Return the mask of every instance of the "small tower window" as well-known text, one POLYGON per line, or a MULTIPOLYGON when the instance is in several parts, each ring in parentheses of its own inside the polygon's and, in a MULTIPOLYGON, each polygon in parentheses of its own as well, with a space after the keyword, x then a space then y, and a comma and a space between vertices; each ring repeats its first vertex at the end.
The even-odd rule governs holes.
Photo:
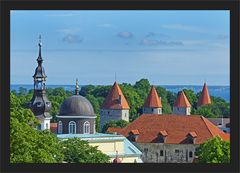
POLYGON ((86 134, 90 134, 90 124, 87 120, 84 124, 84 128, 83 131, 84 129, 83 133, 86 134))
POLYGON ((72 122, 69 122, 69 134, 76 134, 76 123, 74 121, 70 121, 72 122))
POLYGON ((49 129, 49 126, 47 122, 46 125, 46 129, 49 129))
POLYGON ((62 134, 62 129, 63 131, 62 126, 62 121, 59 121, 58 124, 58 134, 62 134))
POLYGON ((193 152, 191 150, 189 153, 189 157, 192 158, 193 156, 193 152))

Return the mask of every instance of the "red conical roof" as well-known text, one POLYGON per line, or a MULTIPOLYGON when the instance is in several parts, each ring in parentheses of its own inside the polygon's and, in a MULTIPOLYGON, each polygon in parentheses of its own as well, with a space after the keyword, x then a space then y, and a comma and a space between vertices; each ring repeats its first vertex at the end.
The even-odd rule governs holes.
POLYGON ((174 104, 174 107, 191 107, 191 105, 188 100, 185 94, 184 95, 184 91, 180 91, 178 94, 178 96, 174 104))
POLYGON ((153 85, 151 89, 151 90, 146 100, 145 99, 144 107, 149 108, 160 108, 158 107, 162 108, 162 104, 157 92, 155 87, 153 85))
POLYGON ((202 92, 199 98, 197 106, 198 105, 199 106, 211 104, 211 99, 209 95, 208 89, 206 84, 205 82, 202 90, 202 92))
POLYGON ((115 82, 112 88, 108 94, 108 95, 105 100, 101 108, 104 109, 129 109, 129 106, 127 100, 126 100, 124 95, 123 95, 122 91, 117 82, 115 82), (119 98, 121 97, 121 104, 119 98))

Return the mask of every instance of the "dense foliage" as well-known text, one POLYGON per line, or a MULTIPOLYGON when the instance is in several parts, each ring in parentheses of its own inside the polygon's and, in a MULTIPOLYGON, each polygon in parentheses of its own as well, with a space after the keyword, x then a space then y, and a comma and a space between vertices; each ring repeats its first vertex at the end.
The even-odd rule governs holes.
POLYGON ((97 147, 90 146, 87 141, 80 140, 79 138, 72 138, 74 139, 69 139, 65 141, 62 142, 63 145, 64 161, 68 163, 108 163, 110 158, 105 154, 98 150, 97 151, 97 147))
POLYGON ((33 114, 29 109, 22 108, 21 104, 21 100, 17 98, 14 94, 11 93, 10 104, 11 108, 10 113, 10 159, 11 163, 57 163, 63 161, 63 155, 61 152, 62 149, 60 145, 58 140, 55 135, 48 131, 39 131, 34 128, 38 123, 33 114))
POLYGON ((200 163, 230 163, 230 142, 226 141, 224 141, 218 136, 215 137, 215 138, 208 140, 202 144, 197 148, 196 154, 198 157, 197 162, 200 163))
MULTIPOLYGON (((60 141, 56 136, 56 135, 47 130, 43 131, 36 130, 38 123, 33 114, 30 110, 22 107, 23 102, 27 102, 22 95, 17 98, 16 93, 12 92, 10 95, 10 162, 13 163, 62 163, 63 161, 67 162, 86 163, 107 163, 109 160, 108 156, 104 154, 95 147, 90 146, 87 141, 82 141, 79 139, 60 141)), ((28 93, 25 93, 27 98, 28 93)))
MULTIPOLYGON (((134 120, 139 117, 142 113, 142 107, 146 98, 147 98, 149 91, 150 93, 151 85, 147 79, 141 79, 133 85, 126 83, 119 84, 127 100, 130 107, 130 122, 134 120)), ((197 108, 197 103, 201 92, 195 93, 191 90, 185 90, 184 91, 192 106, 192 114, 198 114, 203 115, 206 117, 229 117, 230 113, 230 104, 223 99, 219 97, 215 97, 211 96, 212 104, 208 106, 204 106, 200 108, 197 108)), ((99 122, 100 108, 104 100, 108 94, 112 86, 111 85, 105 86, 101 86, 88 85, 81 87, 80 94, 88 99, 92 104, 95 112, 97 116, 97 126, 96 131, 100 132, 99 122)), ((50 113, 53 117, 53 121, 56 121, 56 116, 59 112, 60 106, 66 98, 74 94, 74 91, 67 91, 62 88, 56 88, 54 89, 50 88, 46 90, 49 99, 52 103, 52 109, 50 113)), ((158 94, 161 98, 163 107, 163 114, 171 114, 173 105, 175 100, 176 100, 177 94, 166 90, 166 89, 158 85, 156 88, 158 94)), ((26 107, 27 104, 31 99, 33 93, 33 89, 28 91, 24 88, 20 88, 19 92, 14 91, 20 100, 22 106, 26 107)))
POLYGON ((106 132, 109 127, 117 127, 121 128, 125 127, 130 123, 124 120, 114 121, 115 120, 111 120, 109 121, 103 126, 102 131, 103 133, 107 133, 106 132))

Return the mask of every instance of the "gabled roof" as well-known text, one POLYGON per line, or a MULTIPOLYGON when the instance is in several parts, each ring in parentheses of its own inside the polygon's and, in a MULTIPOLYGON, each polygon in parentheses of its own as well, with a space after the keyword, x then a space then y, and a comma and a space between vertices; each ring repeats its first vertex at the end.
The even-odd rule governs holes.
POLYGON ((195 136, 197 135, 196 139, 195 144, 200 144, 218 135, 224 140, 229 141, 230 139, 230 135, 222 131, 216 126, 212 124, 212 123, 202 116, 198 115, 180 116, 171 114, 171 115, 144 114, 127 126, 127 127, 120 129, 108 129, 108 132, 116 132, 123 135, 128 138, 129 132, 138 128, 139 134, 138 138, 136 142, 143 143, 156 143, 158 138, 159 132, 162 131, 166 131, 168 135, 164 143, 171 144, 184 144, 189 143, 187 136, 190 134, 188 133, 195 132, 191 134, 195 136))
POLYGON ((166 136, 169 134, 164 130, 160 130, 159 134, 165 137, 166 136))
POLYGON ((157 92, 155 87, 153 86, 152 86, 149 94, 146 100, 145 101, 144 106, 142 107, 149 108, 162 108, 162 104, 157 92))
POLYGON ((102 106, 101 105, 101 109, 129 109, 129 106, 127 101, 123 93, 122 92, 122 91, 117 82, 115 82, 104 102, 102 106), (120 105, 119 96, 121 97, 122 102, 120 105))
POLYGON ((179 93, 178 91, 178 96, 174 104, 174 107, 191 107, 191 105, 186 96, 184 93, 184 91, 180 91, 179 93))
POLYGON ((196 132, 191 132, 187 135, 189 135, 193 138, 196 138, 197 136, 196 132))
POLYGON ((206 84, 205 82, 202 90, 202 92, 199 98, 198 103, 197 105, 200 106, 211 104, 211 99, 209 95, 208 89, 206 84))

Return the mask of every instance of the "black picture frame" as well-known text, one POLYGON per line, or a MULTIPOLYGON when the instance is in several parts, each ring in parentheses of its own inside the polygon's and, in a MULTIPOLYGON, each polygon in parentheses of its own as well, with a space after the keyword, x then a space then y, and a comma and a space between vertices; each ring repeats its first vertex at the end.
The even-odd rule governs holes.
POLYGON ((239 52, 239 20, 240 12, 239 10, 240 4, 238 0, 161 0, 120 0, 50 0, 24 0, 11 0, 7 1, 3 0, 1 3, 1 39, 0 84, 0 91, 1 103, 0 108, 1 136, 1 159, 1 172, 85 172, 239 172, 239 146, 240 142, 239 138, 240 110, 239 105, 240 101, 239 92, 240 87, 239 82, 240 75, 239 52), (230 10, 230 103, 231 125, 231 160, 229 164, 176 164, 168 163, 156 164, 152 163, 136 164, 10 164, 10 138, 9 133, 10 129, 9 125, 10 115, 10 46, 10 10, 230 10))

